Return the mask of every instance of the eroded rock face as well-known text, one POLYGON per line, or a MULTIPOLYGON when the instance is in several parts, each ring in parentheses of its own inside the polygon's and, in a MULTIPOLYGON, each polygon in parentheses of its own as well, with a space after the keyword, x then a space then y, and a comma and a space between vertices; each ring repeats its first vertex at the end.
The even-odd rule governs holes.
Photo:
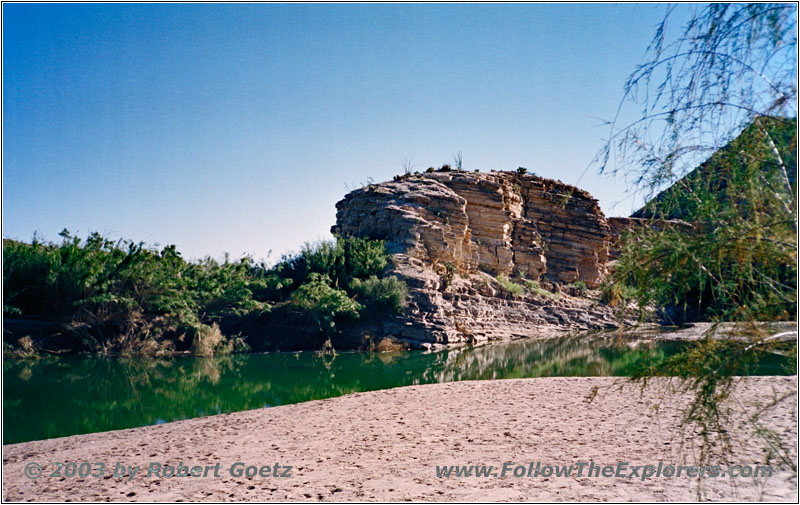
POLYGON ((553 180, 507 172, 476 173, 460 172, 437 172, 408 177, 403 180, 371 185, 352 192, 337 204, 337 224, 331 229, 334 233, 386 240, 393 257, 393 273, 408 282, 411 300, 405 317, 382 323, 382 327, 365 330, 417 343, 457 343, 527 335, 569 328, 592 328, 616 325, 611 310, 589 299, 570 296, 559 287, 578 280, 593 288, 605 277, 611 230, 595 199, 585 191, 553 180), (496 279, 500 276, 512 279, 527 292, 511 294, 496 279), (535 281, 549 287, 551 291, 543 290, 535 281))
POLYGON ((604 277, 610 228, 597 203, 587 192, 558 182, 537 177, 502 172, 482 173, 446 172, 427 174, 405 180, 373 185, 352 192, 337 204, 337 225, 332 229, 335 233, 386 239, 392 252, 408 254, 433 264, 451 262, 460 270, 471 273, 481 270, 496 274, 508 275, 521 273, 534 280, 544 275, 561 282, 583 281, 593 287, 604 277))

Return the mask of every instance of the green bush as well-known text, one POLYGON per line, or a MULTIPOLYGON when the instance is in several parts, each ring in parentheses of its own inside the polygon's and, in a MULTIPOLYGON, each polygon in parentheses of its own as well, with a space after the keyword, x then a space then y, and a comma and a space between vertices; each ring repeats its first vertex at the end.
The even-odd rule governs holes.
POLYGON ((348 237, 338 237, 333 241, 322 241, 315 243, 306 243, 298 254, 286 257, 272 271, 280 277, 292 279, 294 286, 298 286, 308 278, 310 274, 316 273, 328 276, 334 286, 346 286, 351 278, 367 278, 373 275, 380 275, 388 264, 388 256, 385 251, 385 242, 380 240, 372 240, 364 238, 348 237))
POLYGON ((333 288, 330 284, 330 278, 323 274, 312 273, 306 282, 293 292, 291 299, 293 305, 307 312, 322 333, 326 334, 334 332, 337 320, 358 319, 362 305, 351 299, 344 290, 333 288))
POLYGON ((372 240, 364 238, 347 237, 345 238, 338 238, 337 241, 343 244, 345 252, 345 263, 347 266, 347 275, 356 278, 362 279, 380 275, 387 266, 389 257, 385 250, 385 242, 381 240, 372 240))
POLYGON ((448 261, 444 264, 445 270, 440 276, 441 280, 441 284, 442 290, 446 290, 452 283, 455 277, 456 272, 456 268, 453 263, 448 261))
POLYGON ((372 276, 365 280, 355 279, 351 282, 350 289, 354 294, 356 300, 360 300, 368 312, 373 313, 393 312, 398 313, 402 313, 406 305, 407 288, 405 283, 395 277, 379 278, 372 276))

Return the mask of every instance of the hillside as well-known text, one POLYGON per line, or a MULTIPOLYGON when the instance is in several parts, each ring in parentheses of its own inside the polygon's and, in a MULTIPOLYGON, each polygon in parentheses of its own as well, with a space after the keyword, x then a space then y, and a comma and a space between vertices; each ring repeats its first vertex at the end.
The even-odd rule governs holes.
POLYGON ((691 222, 696 212, 698 199, 692 197, 691 193, 702 195, 715 195, 715 198, 724 198, 729 179, 736 176, 754 157, 761 160, 758 165, 763 175, 761 183, 771 185, 777 188, 785 188, 782 169, 773 154, 772 147, 764 132, 766 131, 780 154, 794 195, 797 195, 797 118, 783 118, 765 117, 757 119, 761 124, 752 123, 732 141, 712 155, 709 159, 687 174, 679 181, 660 193, 643 207, 632 214, 631 217, 640 218, 679 219, 691 222))

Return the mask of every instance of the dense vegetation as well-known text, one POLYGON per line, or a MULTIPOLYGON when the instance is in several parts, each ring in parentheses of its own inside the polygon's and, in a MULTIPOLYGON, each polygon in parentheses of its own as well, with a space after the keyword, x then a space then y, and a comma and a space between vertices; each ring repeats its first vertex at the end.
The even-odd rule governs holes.
MULTIPOLYGON (((597 157, 601 170, 619 174, 630 183, 629 189, 649 196, 670 185, 638 214, 647 221, 627 235, 614 281, 606 286, 607 298, 611 303, 632 301, 664 308, 666 320, 706 319, 737 322, 739 341, 721 343, 720 325, 711 325, 697 345, 634 377, 641 382, 658 375, 679 377, 671 391, 692 395, 679 420, 684 432, 680 445, 688 442, 699 466, 731 455, 729 432, 734 411, 748 420, 752 436, 762 439, 765 463, 775 461, 797 474, 791 445, 761 422, 779 407, 797 416, 792 404, 797 389, 779 397, 765 390, 762 404, 744 406, 732 395, 740 364, 753 365, 780 349, 780 341, 794 337, 793 370, 796 374, 796 331, 776 331, 766 322, 797 317, 797 128, 797 85, 797 5, 785 3, 711 3, 692 6, 687 24, 675 30, 672 5, 657 28, 644 60, 629 76, 617 116, 609 122, 611 129, 606 145, 597 157), (665 222, 663 218, 678 218, 684 221, 665 222)), ((702 486, 698 479, 698 501, 703 499, 702 486)))
POLYGON ((634 230, 626 238, 616 273, 616 283, 632 288, 626 291, 642 306, 652 305, 666 309, 662 314, 669 323, 690 320, 718 320, 739 321, 789 320, 796 316, 797 304, 796 222, 790 208, 796 200, 797 119, 759 118, 727 146, 716 153, 706 162, 652 200, 633 216, 653 220, 653 225, 634 230), (665 220, 681 220, 671 224, 665 220))
MULTIPOLYGON (((37 341, 34 346, 115 354, 168 354, 178 350, 204 355, 251 349, 288 349, 317 347, 340 336, 349 323, 403 311, 407 289, 399 279, 383 276, 389 260, 383 242, 349 237, 306 245, 298 254, 287 256, 273 268, 247 257, 234 262, 227 257, 221 263, 210 258, 195 262, 185 261, 172 245, 159 250, 126 240, 112 241, 94 232, 84 241, 64 230, 61 243, 3 241, 4 318, 58 322, 58 333, 37 341)), ((22 347, 31 348, 30 338, 22 347)))

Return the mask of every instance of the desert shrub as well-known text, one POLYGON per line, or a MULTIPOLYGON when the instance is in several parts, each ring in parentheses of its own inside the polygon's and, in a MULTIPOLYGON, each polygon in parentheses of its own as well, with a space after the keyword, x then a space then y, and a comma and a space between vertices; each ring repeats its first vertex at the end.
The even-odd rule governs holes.
POLYGON ((314 273, 326 276, 337 284, 340 277, 345 277, 345 251, 341 243, 337 241, 322 241, 314 243, 306 242, 298 254, 285 256, 282 261, 273 270, 280 278, 289 279, 293 282, 288 286, 291 291, 300 285, 314 273))
MULTIPOLYGON (((364 315, 374 317, 393 312, 402 312, 407 292, 405 284, 395 277, 381 278, 389 262, 384 241, 364 238, 337 236, 334 241, 324 241, 313 244, 306 244, 300 253, 286 258, 267 273, 266 277, 272 284, 282 286, 277 294, 285 297, 275 301, 280 308, 285 302, 291 307, 303 310, 306 314, 313 330, 328 336, 339 332, 341 324, 355 322, 364 315)), ((275 316, 280 317, 281 310, 275 316)))
POLYGON ((217 324, 213 323, 211 326, 203 325, 199 327, 194 337, 192 344, 192 351, 194 355, 201 356, 213 356, 218 348, 223 346, 225 342, 225 338, 222 334, 217 324))
POLYGON ((462 171, 463 163, 463 156, 461 151, 459 151, 453 155, 454 164, 457 171, 462 171))
POLYGON ((347 268, 347 275, 351 277, 363 279, 372 276, 377 276, 381 274, 388 264, 389 257, 385 250, 385 242, 381 240, 373 240, 365 238, 348 237, 336 239, 343 243, 345 252, 345 261, 347 268))
POLYGON ((158 251, 130 241, 112 242, 93 232, 84 243, 64 230, 61 244, 34 242, 30 244, 4 240, 4 287, 7 291, 5 304, 11 308, 5 313, 45 318, 69 317, 78 312, 135 312, 174 315, 188 324, 197 323, 199 311, 223 314, 260 308, 251 297, 251 285, 263 283, 253 275, 254 266, 248 257, 237 262, 225 260, 222 264, 210 259, 191 264, 182 259, 173 245, 158 251))
POLYGON ((624 306, 634 301, 637 297, 636 288, 617 282, 613 282, 613 280, 608 279, 600 285, 600 290, 601 300, 608 305, 613 307, 619 305, 624 306))
POLYGON ((61 243, 45 243, 35 240, 30 244, 9 240, 3 242, 5 301, 4 316, 44 319, 68 323, 87 349, 105 353, 160 354, 168 347, 161 341, 166 338, 176 340, 182 335, 191 335, 203 325, 225 318, 268 309, 268 304, 253 298, 254 289, 263 289, 265 281, 250 257, 232 263, 227 257, 222 264, 210 259, 194 263, 186 262, 172 245, 159 250, 126 240, 112 241, 94 232, 84 241, 64 230, 61 243))
POLYGON ((519 166, 516 170, 517 174, 522 175, 526 174, 527 172, 527 168, 519 166))
POLYGON ((292 293, 291 301, 294 306, 305 311, 322 333, 332 333, 335 329, 336 322, 347 319, 358 319, 362 305, 351 299, 344 290, 334 288, 330 284, 330 278, 323 274, 312 273, 306 282, 292 293))
POLYGON ((240 353, 250 351, 250 347, 240 336, 226 337, 222 332, 218 324, 215 322, 210 325, 201 325, 196 329, 192 343, 191 352, 197 356, 204 356, 208 357, 233 353, 240 353))
POLYGON ((456 272, 456 268, 453 263, 448 261, 444 265, 444 272, 440 275, 441 281, 441 289, 446 290, 452 283, 455 277, 456 272))
POLYGON ((402 313, 406 303, 407 289, 406 284, 395 277, 377 278, 376 276, 372 276, 365 280, 355 279, 351 282, 350 289, 355 295, 355 299, 359 301, 369 313, 380 313, 389 312, 402 313))
POLYGON ((30 336, 25 336, 17 340, 17 345, 15 346, 8 342, 3 342, 3 353, 4 357, 16 359, 39 359, 39 356, 35 348, 33 341, 30 336))
POLYGON ((329 278, 334 286, 346 286, 352 278, 367 278, 374 275, 380 275, 388 264, 388 255, 385 251, 385 242, 381 240, 373 240, 365 238, 349 237, 337 237, 332 241, 322 241, 314 243, 306 243, 298 254, 285 257, 282 262, 275 267, 272 272, 283 278, 290 278, 295 286, 299 286, 313 273, 325 275, 329 278))
POLYGON ((376 344, 374 346, 373 350, 377 352, 398 352, 403 351, 408 349, 408 344, 388 337, 384 337, 376 344))

